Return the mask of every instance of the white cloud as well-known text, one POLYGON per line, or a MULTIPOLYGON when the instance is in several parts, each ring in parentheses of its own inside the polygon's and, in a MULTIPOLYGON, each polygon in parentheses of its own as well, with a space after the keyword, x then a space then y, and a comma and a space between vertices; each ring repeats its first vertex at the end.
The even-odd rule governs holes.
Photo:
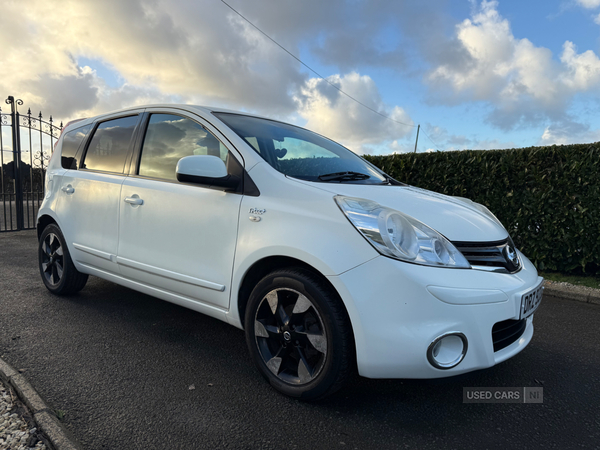
MULTIPOLYGON (((600 5, 600 0, 576 0, 576 3, 581 6, 587 9, 595 9, 599 7, 600 5)), ((596 14, 592 16, 593 19, 596 24, 600 25, 600 14, 596 14)))
POLYGON ((540 139, 540 145, 558 145, 580 143, 588 143, 600 141, 600 130, 590 130, 589 125, 579 123, 570 119, 565 119, 546 127, 540 139))
POLYGON ((578 4, 583 7, 588 9, 592 9, 596 8, 600 6, 600 0, 576 0, 577 4, 578 4))
MULTIPOLYGON (((323 81, 312 77, 308 71, 222 3, 191 0, 67 0, 59 6, 45 0, 30 0, 25 8, 15 0, 3 3, 0 26, 4 36, 20 36, 2 47, 0 62, 0 92, 21 97, 29 107, 65 120, 143 103, 170 102, 206 104, 246 110, 285 120, 303 119, 309 127, 348 145, 358 152, 413 151, 415 130, 382 118, 347 98, 323 81), (118 82, 108 82, 80 61, 98 61, 115 73, 118 82)), ((390 2, 383 0, 305 0, 257 1, 229 0, 233 6, 294 54, 318 59, 331 81, 375 110, 403 122, 413 123, 403 107, 385 103, 369 70, 420 77, 429 62, 433 68, 426 77, 436 102, 484 102, 490 112, 488 120, 502 129, 533 123, 556 123, 563 119, 574 94, 590 92, 600 86, 600 59, 591 49, 578 54, 573 43, 566 41, 562 54, 555 58, 549 50, 514 36, 509 21, 499 14, 496 1, 477 4, 471 17, 452 28, 454 22, 444 11, 448 0, 390 2)), ((479 141, 472 136, 447 136, 440 140, 433 131, 431 137, 442 148, 477 148, 479 141)), ((579 0, 581 6, 600 4, 600 0, 579 0)))
POLYGON ((422 131, 426 131, 427 135, 423 135, 419 139, 420 144, 419 147, 420 149, 433 146, 436 149, 448 151, 457 150, 478 150, 505 149, 514 148, 515 144, 511 141, 502 141, 498 139, 482 139, 476 135, 469 136, 452 134, 446 128, 429 124, 421 128, 422 131))
POLYGON ((600 60, 596 54, 590 50, 577 55, 575 46, 571 41, 566 41, 563 47, 563 52, 561 56, 561 60, 567 69, 562 73, 563 83, 574 91, 585 91, 597 87, 600 83, 600 60))
POLYGON ((509 22, 498 13, 496 1, 483 1, 471 18, 464 21, 456 27, 457 44, 469 54, 461 64, 440 64, 429 73, 428 81, 435 90, 438 99, 448 102, 471 101, 486 101, 494 108, 487 118, 491 123, 503 129, 511 129, 518 125, 539 122, 546 119, 557 120, 564 116, 573 95, 597 88, 600 84, 600 61, 595 53, 590 50, 578 55, 574 45, 567 40, 559 63, 553 60, 551 50, 536 46, 527 39, 518 39, 513 35, 509 22))
MULTIPOLYGON (((310 79, 305 68, 220 2, 152 0, 90 0, 66 1, 59 6, 44 0, 31 0, 26 8, 16 2, 3 3, 0 27, 4 34, 18 36, 11 44, 3 46, 0 61, 0 91, 19 96, 31 107, 64 119, 93 115, 126 106, 154 102, 174 102, 207 104, 251 111, 286 120, 298 117, 298 110, 309 126, 359 149, 364 145, 377 145, 403 136, 406 131, 349 100, 327 92, 322 81, 310 79), (100 62, 113 71, 118 79, 117 87, 105 81, 93 70, 77 62, 83 58, 100 62)), ((340 43, 354 50, 348 55, 332 58, 331 63, 350 64, 359 61, 377 65, 385 53, 388 65, 401 58, 390 49, 383 53, 377 51, 378 42, 360 39, 378 28, 385 13, 364 2, 359 9, 374 11, 359 34, 348 22, 332 19, 347 5, 345 0, 299 2, 288 0, 275 5, 271 2, 257 2, 250 7, 244 2, 232 0, 233 5, 293 53, 300 54, 299 44, 320 48, 320 32, 333 40, 342 36, 340 43), (362 45, 356 46, 349 43, 350 39, 362 45)), ((350 93, 376 110, 410 123, 408 115, 398 106, 384 105, 374 81, 368 77, 351 74, 333 77, 350 93)))
MULTIPOLYGON (((117 72, 128 84, 148 93, 173 93, 188 101, 236 106, 284 113, 292 112, 295 106, 289 92, 298 88, 306 79, 296 62, 216 1, 209 6, 189 0, 176 3, 108 0, 67 2, 59 8, 48 2, 38 0, 24 8, 15 2, 4 5, 0 21, 0 30, 20 37, 12 43, 3 47, 3 57, 0 61, 0 88, 28 97, 28 101, 41 102, 38 92, 46 87, 48 79, 87 83, 89 91, 81 96, 82 104, 67 99, 72 108, 88 110, 90 101, 99 101, 98 94, 94 95, 93 78, 79 70, 76 58, 83 57, 103 61, 117 72)), ((61 106, 57 105, 59 112, 66 113, 61 106)))
POLYGON ((345 145, 360 154, 373 152, 373 145, 402 138, 414 132, 414 125, 408 114, 398 106, 392 107, 384 103, 374 81, 368 76, 353 72, 343 76, 335 75, 328 78, 329 82, 337 86, 345 92, 368 106, 374 110, 397 121, 409 124, 410 126, 402 125, 372 112, 355 102, 321 79, 315 78, 308 80, 297 97, 299 113, 307 122, 306 127, 331 138, 345 145))
POLYGON ((456 150, 471 149, 474 142, 473 140, 463 135, 455 135, 450 133, 446 128, 428 123, 421 128, 422 132, 420 139, 423 145, 438 146, 446 150, 456 150))
POLYGON ((414 151, 414 147, 411 146, 403 143, 398 140, 394 140, 388 144, 387 147, 383 153, 390 153, 394 154, 399 153, 408 153, 414 151))
POLYGON ((515 143, 511 141, 502 141, 498 139, 485 139, 481 140, 474 140, 474 142, 470 149, 477 150, 498 150, 511 149, 516 147, 515 143))

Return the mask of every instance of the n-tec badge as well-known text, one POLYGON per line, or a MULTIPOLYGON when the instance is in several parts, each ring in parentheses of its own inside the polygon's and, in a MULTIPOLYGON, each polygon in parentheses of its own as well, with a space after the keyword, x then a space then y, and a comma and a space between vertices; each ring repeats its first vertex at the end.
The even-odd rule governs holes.
POLYGON ((265 213, 266 213, 266 209, 250 208, 250 209, 249 213, 252 214, 261 215, 265 213))

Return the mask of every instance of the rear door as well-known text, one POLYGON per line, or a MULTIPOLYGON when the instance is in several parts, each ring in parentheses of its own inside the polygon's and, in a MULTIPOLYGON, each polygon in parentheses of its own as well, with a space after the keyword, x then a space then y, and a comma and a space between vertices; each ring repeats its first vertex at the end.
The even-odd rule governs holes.
POLYGON ((206 154, 218 156, 231 166, 234 157, 241 164, 241 158, 230 151, 217 136, 218 132, 197 116, 167 109, 163 110, 148 110, 141 141, 141 150, 133 162, 130 175, 123 184, 119 204, 120 214, 118 258, 121 274, 126 277, 183 298, 182 304, 190 300, 226 310, 229 305, 231 278, 237 234, 239 212, 242 196, 196 185, 177 182, 175 170, 177 161, 184 156, 206 154))
POLYGON ((63 233, 69 244, 73 260, 79 265, 93 269, 115 273, 119 272, 116 262, 118 239, 119 210, 121 186, 126 176, 125 169, 129 164, 133 147, 134 135, 141 116, 139 113, 131 112, 124 116, 111 118, 97 123, 93 130, 83 154, 83 161, 78 165, 72 161, 63 161, 71 164, 60 180, 59 195, 57 211, 63 233))

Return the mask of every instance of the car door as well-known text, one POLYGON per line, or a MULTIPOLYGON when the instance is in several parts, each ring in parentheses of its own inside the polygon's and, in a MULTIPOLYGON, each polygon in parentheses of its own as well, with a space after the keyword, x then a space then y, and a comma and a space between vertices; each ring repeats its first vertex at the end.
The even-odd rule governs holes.
POLYGON ((117 260, 123 276, 173 295, 170 300, 183 304, 190 300, 226 310, 229 304, 232 270, 237 234, 239 211, 242 195, 177 181, 175 170, 178 160, 188 155, 203 154, 218 156, 227 162, 236 157, 200 122, 200 118, 165 110, 149 112, 145 120, 145 128, 137 158, 132 164, 131 174, 123 184, 121 193, 118 256, 117 260))
POLYGON ((133 147, 133 137, 140 119, 140 113, 130 112, 123 116, 101 121, 94 128, 84 151, 82 163, 65 172, 61 178, 57 212, 63 234, 67 240, 75 263, 91 269, 114 273, 118 272, 116 260, 118 241, 118 230, 120 195, 121 185, 125 178, 125 169, 128 165, 133 147))

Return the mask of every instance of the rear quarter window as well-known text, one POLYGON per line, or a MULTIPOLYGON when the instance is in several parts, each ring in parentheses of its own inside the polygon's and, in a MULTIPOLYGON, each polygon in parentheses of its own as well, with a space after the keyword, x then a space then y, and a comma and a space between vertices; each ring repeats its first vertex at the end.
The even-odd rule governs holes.
POLYGON ((81 144, 89 132, 92 125, 90 124, 83 127, 78 128, 68 132, 64 135, 61 153, 61 164, 64 169, 77 169, 78 166, 76 158, 77 153, 81 144))

